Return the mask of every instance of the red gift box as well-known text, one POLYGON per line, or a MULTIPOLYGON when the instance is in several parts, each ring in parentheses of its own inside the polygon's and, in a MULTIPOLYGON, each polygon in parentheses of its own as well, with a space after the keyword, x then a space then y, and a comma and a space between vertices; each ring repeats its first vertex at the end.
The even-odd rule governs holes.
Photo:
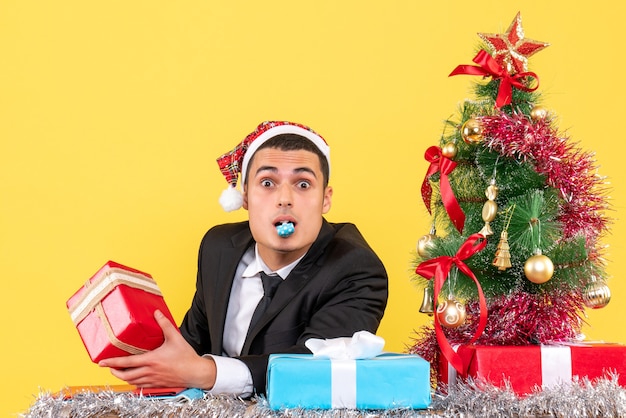
POLYGON ((107 358, 143 353, 159 347, 164 341, 163 332, 154 318, 154 311, 158 309, 176 326, 175 322, 156 283, 149 274, 109 261, 101 268, 66 303, 68 310, 92 361, 96 363, 107 358))
MULTIPOLYGON (((551 387, 580 378, 587 378, 591 380, 608 377, 610 373, 618 373, 618 384, 626 388, 626 346, 621 344, 584 342, 565 345, 493 346, 459 346, 457 351, 463 361, 465 375, 474 379, 484 380, 498 387, 504 387, 508 383, 515 393, 522 396, 532 393, 538 389, 551 387)), ((459 373, 445 360, 444 356, 440 356, 438 381, 452 387, 456 382, 459 373)))

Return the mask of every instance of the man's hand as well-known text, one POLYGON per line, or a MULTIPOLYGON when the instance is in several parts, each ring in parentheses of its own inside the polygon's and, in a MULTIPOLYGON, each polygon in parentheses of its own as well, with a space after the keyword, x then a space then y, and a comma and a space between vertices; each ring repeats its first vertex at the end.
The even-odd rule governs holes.
POLYGON ((147 353, 106 359, 99 362, 99 366, 111 368, 111 373, 118 378, 138 387, 178 387, 210 389, 214 386, 216 377, 216 367, 212 358, 199 356, 167 318, 158 309, 154 314, 155 319, 163 331, 164 337, 164 343, 159 347, 147 353))

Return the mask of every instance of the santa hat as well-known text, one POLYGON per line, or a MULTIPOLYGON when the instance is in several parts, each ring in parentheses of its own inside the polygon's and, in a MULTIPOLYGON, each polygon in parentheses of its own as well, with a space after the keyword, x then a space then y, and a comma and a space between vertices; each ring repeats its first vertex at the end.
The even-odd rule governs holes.
POLYGON ((233 211, 242 207, 243 201, 243 197, 241 191, 237 189, 238 178, 241 174, 241 183, 244 184, 248 164, 250 160, 259 147, 268 140, 278 135, 285 134, 296 134, 306 138, 313 142, 326 158, 330 169, 330 149, 325 140, 310 128, 301 124, 283 121, 267 121, 262 123, 240 143, 231 151, 219 157, 217 161, 221 171, 229 185, 227 189, 222 192, 219 201, 225 211, 233 211))

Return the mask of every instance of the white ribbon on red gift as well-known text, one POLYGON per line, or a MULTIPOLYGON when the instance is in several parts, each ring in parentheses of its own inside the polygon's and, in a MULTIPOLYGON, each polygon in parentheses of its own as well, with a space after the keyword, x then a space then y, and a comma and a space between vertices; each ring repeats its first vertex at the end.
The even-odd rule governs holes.
POLYGON ((314 358, 331 359, 331 407, 356 409, 356 360, 373 358, 382 353, 385 342, 383 338, 366 331, 358 331, 351 337, 344 337, 329 339, 310 339, 305 342, 306 347, 310 349, 313 354, 314 358))
POLYGON ((563 383, 570 382, 572 378, 572 366, 571 349, 569 346, 549 345, 541 345, 541 361, 542 383, 542 388, 553 388, 558 386, 563 383))
MULTIPOLYGON (((458 378, 458 373, 456 369, 448 362, 447 373, 448 390, 453 390, 458 378)), ((458 351, 459 347, 461 347, 461 344, 455 344, 451 346, 453 350, 456 354, 458 351)))

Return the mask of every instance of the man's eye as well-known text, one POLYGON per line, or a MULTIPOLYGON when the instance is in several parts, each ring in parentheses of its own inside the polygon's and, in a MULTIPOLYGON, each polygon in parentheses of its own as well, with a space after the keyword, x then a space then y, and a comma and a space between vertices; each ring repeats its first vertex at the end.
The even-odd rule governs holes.
POLYGON ((271 187, 273 184, 271 180, 265 179, 261 181, 261 186, 264 187, 271 187))
POLYGON ((307 188, 311 187, 310 183, 307 181, 302 181, 298 183, 298 187, 302 189, 309 189, 307 188))

